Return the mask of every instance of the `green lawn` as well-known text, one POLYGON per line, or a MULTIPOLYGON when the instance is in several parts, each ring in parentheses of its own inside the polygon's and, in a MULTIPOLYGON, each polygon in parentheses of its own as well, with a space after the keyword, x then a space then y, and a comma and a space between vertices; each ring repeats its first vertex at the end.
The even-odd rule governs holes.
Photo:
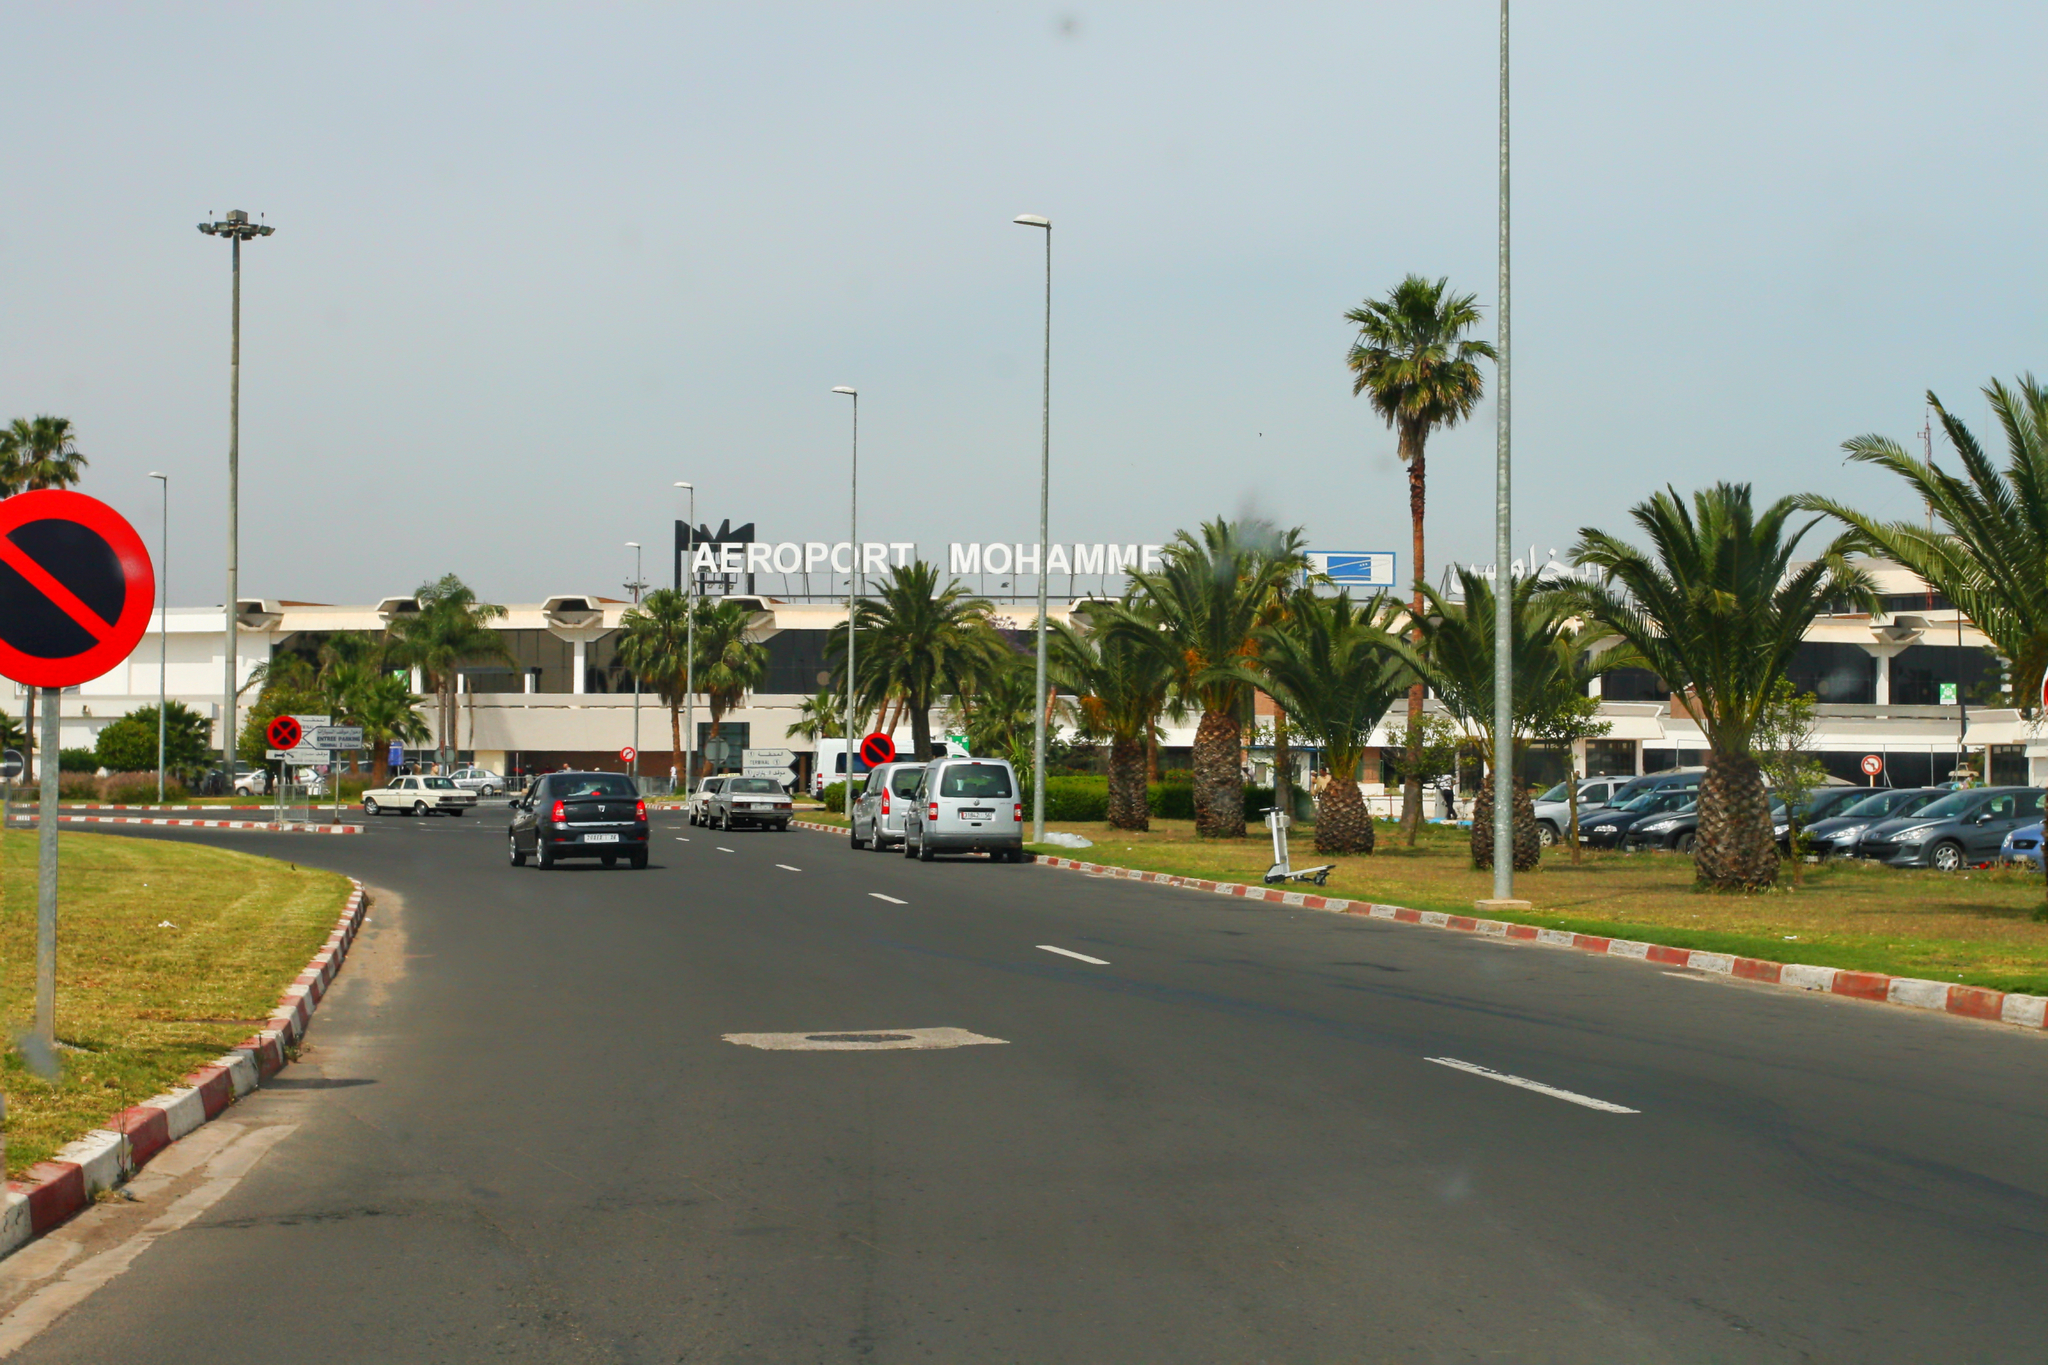
MULTIPOLYGON (((270 859, 197 846, 65 830, 60 836, 57 1025, 62 1073, 55 1082, 34 1075, 11 1043, 5 1054, 6 1168, 10 1178, 128 1106, 171 1088, 194 1067, 210 1062, 263 1025, 282 993, 331 934, 350 890, 346 878, 270 859)), ((0 835, 0 1004, 11 1039, 19 1037, 33 1021, 36 902, 36 833, 13 829, 0 835)))

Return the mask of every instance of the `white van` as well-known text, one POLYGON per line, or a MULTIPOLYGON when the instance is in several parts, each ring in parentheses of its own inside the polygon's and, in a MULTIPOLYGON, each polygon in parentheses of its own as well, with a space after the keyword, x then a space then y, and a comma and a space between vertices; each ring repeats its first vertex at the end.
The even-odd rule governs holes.
POLYGON ((928 763, 904 818, 904 854, 928 863, 939 853, 987 852, 995 862, 1024 862, 1021 787, 1010 763, 999 758, 946 757, 928 763))

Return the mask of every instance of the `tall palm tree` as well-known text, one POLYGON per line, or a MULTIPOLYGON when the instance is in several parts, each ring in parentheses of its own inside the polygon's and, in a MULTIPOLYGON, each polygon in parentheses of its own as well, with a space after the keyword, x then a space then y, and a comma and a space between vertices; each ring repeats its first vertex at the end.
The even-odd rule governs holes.
MULTIPOLYGON (((1573 616, 1578 604, 1533 575, 1515 581, 1510 589, 1511 700, 1509 745, 1512 763, 1519 769, 1531 739, 1580 692, 1584 679, 1614 666, 1603 654, 1583 663, 1573 616)), ((1429 684, 1467 733, 1476 735, 1487 757, 1495 753, 1496 602, 1494 581, 1463 568, 1458 574, 1461 596, 1455 599, 1425 587, 1426 614, 1418 621, 1423 645, 1412 657, 1429 684)), ((1541 845, 1529 792, 1520 781, 1513 782, 1514 857, 1517 870, 1530 870, 1539 862, 1541 845)), ((1492 866, 1493 783, 1482 782, 1473 813, 1471 848, 1476 866, 1492 866)))
POLYGON ((409 679, 404 673, 388 673, 379 675, 349 698, 349 708, 340 714, 364 729, 366 743, 372 754, 374 783, 380 787, 387 781, 389 772, 389 746, 394 739, 402 744, 419 743, 431 733, 416 709, 422 699, 411 691, 409 679))
POLYGON ((1939 531, 1908 521, 1881 522, 1830 498, 1812 495, 1798 499, 1801 509, 1825 511, 1851 526, 1867 547, 1911 568, 1959 609, 2012 661, 2015 698, 2037 698, 2048 670, 2048 390, 2029 373, 2010 387, 1995 379, 1983 390, 2006 435, 2005 470, 1999 470, 1967 427, 1946 410, 1932 391, 1925 396, 1962 461, 1961 476, 1909 455, 1897 441, 1871 434, 1844 442, 1851 459, 1878 465, 1906 481, 1942 523, 1939 531))
POLYGON ((741 704, 767 673, 768 653, 766 646, 750 637, 753 613, 741 601, 698 599, 695 631, 697 652, 694 682, 707 699, 710 712, 709 738, 719 738, 724 715, 741 704))
POLYGON ((1284 618, 1258 630, 1258 665, 1268 690, 1298 728, 1318 745, 1333 776, 1317 815, 1315 847, 1319 853, 1371 853, 1376 843, 1374 825, 1357 783, 1358 770, 1373 732, 1409 684, 1413 672, 1399 641, 1386 627, 1395 605, 1382 595, 1355 604, 1346 592, 1325 599, 1304 588, 1291 595, 1284 618))
MULTIPOLYGON (((931 755, 931 710, 944 696, 970 691, 972 680, 991 671, 1009 650, 992 625, 992 604, 971 595, 955 580, 940 588, 938 568, 921 560, 892 568, 871 595, 855 604, 857 694, 867 704, 893 705, 897 717, 909 716, 914 756, 921 761, 931 755)), ((828 648, 837 654, 837 668, 844 674, 844 638, 836 635, 828 648)))
MULTIPOLYGON (((1452 427, 1470 415, 1485 393, 1481 359, 1498 359, 1492 344, 1464 335, 1481 320, 1474 295, 1449 293, 1447 277, 1432 281, 1411 273, 1383 299, 1369 299, 1345 315, 1360 331, 1347 356, 1355 395, 1369 392, 1374 410, 1397 432, 1399 457, 1408 467, 1414 583, 1413 612, 1418 618, 1423 612, 1422 586, 1427 582, 1424 534, 1426 494, 1425 447, 1434 429, 1452 427)), ((1422 817, 1421 739, 1424 687, 1418 680, 1409 690, 1408 747, 1402 821, 1405 841, 1412 846, 1422 817)))
MULTIPOLYGON (((1174 676, 1157 651, 1139 647, 1128 635, 1102 631, 1082 632, 1065 623, 1054 623, 1049 646, 1049 671, 1057 689, 1075 695, 1079 733, 1109 741, 1107 822, 1115 828, 1149 830, 1148 742, 1170 697, 1174 676)), ((1127 596, 1121 604, 1125 612, 1142 613, 1145 603, 1127 596)))
POLYGON ((1275 586, 1286 583, 1307 568, 1300 528, 1283 531, 1261 521, 1217 521, 1202 524, 1198 537, 1181 530, 1162 552, 1163 568, 1131 576, 1132 593, 1144 599, 1144 611, 1115 607, 1105 613, 1104 629, 1155 655, 1173 677, 1181 700, 1201 711, 1192 753, 1197 832, 1208 837, 1242 837, 1245 831, 1241 741, 1257 678, 1249 666, 1259 647, 1255 635, 1269 611, 1275 586))
POLYGON ((619 647, 619 659, 645 684, 652 686, 670 712, 672 738, 672 774, 683 775, 683 744, 681 715, 688 685, 688 629, 690 596, 672 589, 658 589, 646 595, 640 604, 628 610, 621 619, 624 631, 619 647))
POLYGON ((785 738, 801 738, 814 744, 821 738, 836 738, 843 734, 845 712, 843 695, 836 695, 828 689, 822 689, 799 704, 797 721, 785 728, 785 738))
POLYGON ((424 584, 415 593, 421 610, 392 620, 390 652, 394 660, 419 666, 434 690, 438 708, 437 742, 444 751, 460 749, 460 715, 456 702, 460 666, 466 663, 511 661, 511 654, 491 623, 507 614, 504 607, 478 601, 476 593, 451 572, 435 582, 424 584))
POLYGON ((1778 874, 1775 841, 1761 770, 1751 748, 1755 728, 1814 616, 1836 601, 1875 605, 1870 578, 1847 560, 1862 538, 1855 530, 1833 539, 1809 562, 1794 562, 1799 543, 1819 520, 1791 526, 1798 502, 1789 496, 1757 511, 1749 485, 1720 484, 1693 493, 1690 505, 1672 488, 1635 507, 1630 515, 1652 544, 1649 554, 1595 528, 1584 528, 1573 558, 1604 570, 1603 582, 1563 588, 1579 610, 1632 647, 1644 666, 1684 692, 1706 735, 1710 755, 1700 791, 1700 822, 1695 850, 1696 880, 1710 888, 1751 889, 1769 886, 1778 874))
POLYGON ((1020 773, 1027 773, 1031 766, 1037 701, 1035 662, 1033 656, 1007 646, 996 659, 980 667, 953 694, 953 711, 973 753, 1007 758, 1020 773))
MULTIPOLYGON (((69 418, 41 415, 31 419, 16 418, 0 434, 0 498, 31 490, 75 487, 88 460, 77 450, 73 426, 69 418)), ((27 735, 22 745, 32 765, 36 746, 35 688, 25 692, 24 721, 27 735)))

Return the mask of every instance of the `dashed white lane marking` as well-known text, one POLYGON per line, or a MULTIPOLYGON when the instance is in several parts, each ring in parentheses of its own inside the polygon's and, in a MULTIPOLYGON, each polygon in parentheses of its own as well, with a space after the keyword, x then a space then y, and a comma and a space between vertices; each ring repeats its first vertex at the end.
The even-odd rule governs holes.
POLYGON ((724 1040, 737 1045, 767 1050, 856 1050, 939 1049, 988 1044, 1006 1045, 1008 1041, 949 1027, 937 1027, 846 1032, 786 1033, 733 1033, 722 1035, 724 1040))
POLYGON ((1094 965, 1110 965, 1108 961, 1051 945, 1036 945, 1039 949, 1061 955, 1094 965))
POLYGON ((1426 1061, 1543 1094, 1599 1111, 1620 1114, 1634 1114, 1640 1111, 1456 1059, 1444 1057, 1430 1057, 1426 1061))
POLYGON ((907 902, 885 894, 876 892, 870 892, 869 895, 874 898, 896 905, 905 905, 907 902))
POLYGON ((732 853, 736 850, 720 846, 715 846, 717 851, 732 853))
POLYGON ((686 842, 692 841, 687 837, 677 836, 677 841, 686 842))
POLYGON ((801 872, 803 869, 785 864, 775 864, 778 869, 794 872, 801 872))

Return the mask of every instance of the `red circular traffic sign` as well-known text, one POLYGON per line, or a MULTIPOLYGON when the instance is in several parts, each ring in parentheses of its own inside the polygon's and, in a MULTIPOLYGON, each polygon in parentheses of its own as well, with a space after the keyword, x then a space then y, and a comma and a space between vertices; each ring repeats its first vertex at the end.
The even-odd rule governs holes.
POLYGON ((266 737, 272 749, 289 750, 297 748, 302 737, 302 726, 295 717, 288 715, 279 715, 270 722, 266 731, 266 737))
POLYGON ((631 763, 637 756, 637 752, 635 748, 629 745, 623 747, 619 752, 619 758, 622 762, 631 763))
POLYGON ((140 536, 118 512, 96 499, 70 490, 33 490, 0 501, 0 674, 32 687, 69 687, 103 676, 128 656, 147 630, 155 593, 154 569, 140 536))
POLYGON ((1883 761, 1880 755, 1872 754, 1864 757, 1861 761, 1861 770, 1865 775, 1874 777, 1883 771, 1883 761))
POLYGON ((896 757, 896 749, 892 739, 886 734, 877 732, 869 734, 860 742, 859 753, 864 764, 871 768, 894 761, 896 757))

